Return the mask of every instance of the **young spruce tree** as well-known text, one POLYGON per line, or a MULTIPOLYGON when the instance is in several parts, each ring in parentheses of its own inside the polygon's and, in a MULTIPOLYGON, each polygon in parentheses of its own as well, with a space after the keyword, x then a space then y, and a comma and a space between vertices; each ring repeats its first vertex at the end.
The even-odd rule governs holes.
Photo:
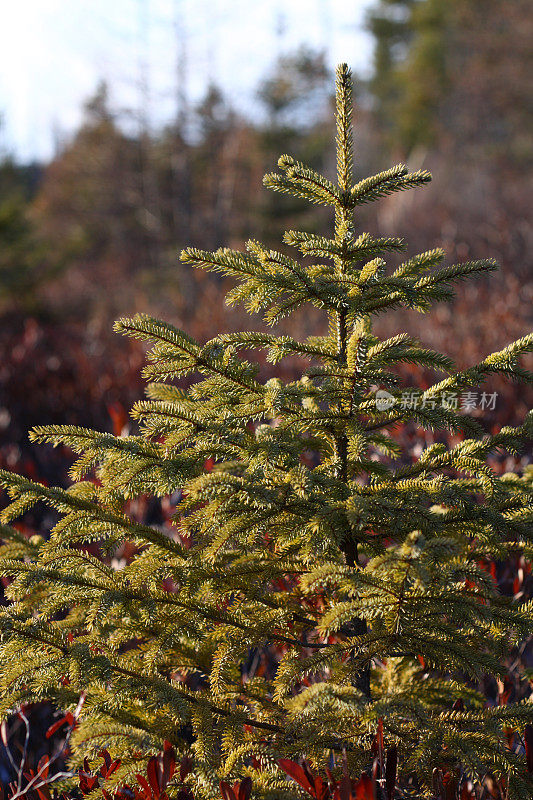
MULTIPOLYGON (((3 513, 1 574, 10 578, 9 604, 1 609, 1 714, 44 698, 70 713, 85 698, 71 741, 73 769, 105 747, 121 763, 104 786, 94 788, 91 798, 134 780, 167 739, 180 754, 190 753, 194 767, 186 780, 197 800, 217 797, 219 782, 250 777, 253 798, 298 798, 303 790, 285 774, 309 775, 288 762, 304 758, 317 775, 370 774, 377 747, 372 790, 369 777, 352 786, 352 797, 481 797, 471 788, 491 776, 514 798, 530 800, 533 790, 522 738, 533 718, 531 701, 489 707, 480 689, 482 679, 505 677, 513 648, 532 634, 533 605, 501 594, 485 563, 532 553, 531 476, 495 475, 486 458, 494 450, 516 451, 531 432, 531 422, 485 436, 474 418, 457 410, 457 396, 498 373, 525 380, 531 377, 517 360, 533 347, 531 334, 459 372, 446 356, 425 348, 404 333, 383 341, 372 330, 374 316, 400 306, 425 311, 436 301, 450 300, 453 281, 496 268, 491 260, 444 266, 440 248, 418 254, 389 271, 383 255, 405 249, 402 238, 375 238, 355 228, 358 206, 431 180, 427 171, 409 172, 403 164, 356 183, 352 180, 351 79, 346 65, 337 68, 337 184, 283 154, 278 172, 265 176, 265 186, 333 209, 335 226, 331 238, 289 230, 283 241, 302 253, 304 261, 248 241, 247 252, 184 250, 181 259, 197 267, 218 271, 238 281, 227 297, 273 324, 309 302, 329 317, 329 335, 305 339, 254 332, 222 334, 203 345, 169 324, 143 315, 117 322, 116 330, 153 343, 147 368, 148 398, 132 409, 142 434, 120 437, 65 425, 33 429, 31 439, 71 447, 78 455, 68 490, 45 486, 6 471, 0 476, 13 501, 3 513), (462 432, 457 445, 433 444, 416 459, 395 439, 395 426, 408 423, 429 430, 462 432), (264 349, 271 364, 294 355, 309 360, 309 367, 297 381, 258 380, 258 367, 241 353, 264 349), (28 541, 8 523, 40 501, 62 514, 48 540, 36 535, 28 541), (133 500, 142 496, 163 497, 182 489, 172 526, 149 524, 135 516, 133 500), (446 374, 426 390, 402 386, 397 367, 403 361, 446 374), (134 554, 121 569, 112 566, 110 556, 126 541, 134 554), (188 390, 171 382, 190 377, 188 390), (383 770, 382 744, 390 754, 383 770)), ((328 790, 317 783, 309 792, 326 799, 328 790)), ((349 797, 346 783, 336 796, 349 797)))

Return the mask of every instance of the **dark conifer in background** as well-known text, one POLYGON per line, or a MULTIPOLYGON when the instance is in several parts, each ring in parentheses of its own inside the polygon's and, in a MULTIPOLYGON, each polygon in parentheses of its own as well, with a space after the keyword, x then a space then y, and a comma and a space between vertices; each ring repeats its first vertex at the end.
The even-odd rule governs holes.
MULTIPOLYGON (((283 239, 303 260, 248 242, 247 252, 184 250, 182 260, 237 279, 227 302, 241 303, 273 325, 309 302, 328 316, 329 334, 298 341, 290 336, 250 332, 223 334, 203 345, 167 323, 142 315, 117 322, 117 330, 152 343, 147 365, 148 397, 132 409, 142 433, 121 437, 63 425, 34 429, 32 439, 67 446, 78 454, 69 490, 47 487, 6 471, 0 476, 13 501, 3 514, 1 565, 11 603, 0 610, 1 642, 0 712, 5 716, 25 703, 47 699, 74 716, 71 768, 105 748, 120 762, 91 793, 95 798, 133 781, 165 743, 193 759, 186 780, 195 798, 213 798, 235 780, 251 779, 252 797, 295 798, 303 795, 288 773, 318 799, 325 800, 346 769, 359 783, 337 785, 337 797, 482 797, 473 790, 490 780, 511 798, 531 799, 533 788, 523 737, 533 719, 531 701, 488 707, 480 688, 482 679, 504 679, 517 647, 532 633, 533 604, 501 594, 486 564, 513 556, 530 560, 532 543, 531 474, 496 476, 486 459, 495 450, 517 451, 531 432, 531 421, 487 436, 456 400, 495 373, 531 380, 518 358, 533 347, 532 334, 460 372, 445 355, 425 348, 403 333, 382 341, 372 329, 374 316, 400 306, 423 311, 452 297, 452 282, 496 268, 491 260, 444 266, 440 248, 410 257, 392 270, 383 257, 405 249, 402 238, 375 238, 357 229, 357 207, 392 193, 426 184, 431 175, 399 166, 354 184, 352 177, 351 80, 347 66, 337 68, 337 180, 336 184, 285 154, 279 160, 280 172, 265 176, 265 186, 333 209, 335 230, 330 238, 289 230, 283 239), (28 541, 8 523, 40 501, 62 514, 47 541, 37 535, 28 541), (395 437, 395 428, 409 422, 425 429, 460 433, 457 444, 434 443, 415 458, 395 437), (307 359, 307 369, 296 381, 259 380, 257 365, 243 356, 257 348, 274 364, 286 357, 307 359), (136 515, 137 498, 174 496, 181 491, 172 526, 150 524, 136 515), (445 376, 425 390, 402 385, 398 366, 403 362, 442 372, 445 376), (324 779, 311 784, 309 766, 324 779)), ((171 798, 183 790, 177 777, 165 789, 171 798)))

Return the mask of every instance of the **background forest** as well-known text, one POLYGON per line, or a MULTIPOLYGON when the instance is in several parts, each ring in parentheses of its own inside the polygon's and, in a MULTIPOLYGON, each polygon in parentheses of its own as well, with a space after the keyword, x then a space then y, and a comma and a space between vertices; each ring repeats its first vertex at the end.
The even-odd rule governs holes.
MULTIPOLYGON (((103 82, 86 104, 83 123, 48 163, 22 164, 3 154, 0 169, 0 466, 46 482, 67 486, 70 452, 32 445, 26 435, 30 426, 61 422, 120 432, 130 425, 127 410, 142 394, 143 346, 112 334, 113 319, 142 310, 175 323, 202 341, 250 323, 222 304, 222 278, 191 269, 177 258, 185 246, 214 249, 221 245, 239 249, 250 235, 278 248, 281 231, 293 227, 325 234, 325 214, 288 198, 272 197, 262 188, 261 176, 273 168, 279 154, 287 151, 329 176, 334 172, 330 61, 327 52, 306 48, 280 54, 256 89, 262 113, 255 119, 233 109, 221 86, 211 83, 200 103, 182 106, 173 123, 155 130, 148 126, 134 133, 124 126, 103 82)), ((366 23, 375 47, 370 79, 356 79, 356 179, 399 162, 434 173, 429 188, 384 199, 361 218, 361 227, 381 236, 402 234, 415 252, 442 245, 450 262, 495 257, 502 270, 459 289, 453 306, 440 308, 422 320, 403 311, 388 317, 379 334, 393 335, 400 328, 416 335, 424 344, 446 352, 463 368, 523 335, 530 328, 533 303, 531 204, 528 199, 533 151, 531 94, 529 88, 533 18, 527 0, 508 0, 505 7, 493 0, 382 0, 371 6, 366 23)), ((474 411, 489 432, 521 421, 532 402, 521 386, 496 381, 482 390, 498 393, 495 408, 474 411)), ((295 335, 318 333, 317 320, 308 314, 297 319, 295 335)), ((26 519, 27 531, 47 529, 49 521, 39 509, 26 519)), ((161 520, 172 511, 163 504, 139 510, 149 521, 161 520)), ((429 442, 407 427, 400 432, 419 453, 429 442)), ((492 463, 501 473, 525 465, 528 456, 492 463)), ((502 583, 515 581, 514 564, 496 566, 502 583)), ((526 580, 520 591, 532 591, 526 580)))

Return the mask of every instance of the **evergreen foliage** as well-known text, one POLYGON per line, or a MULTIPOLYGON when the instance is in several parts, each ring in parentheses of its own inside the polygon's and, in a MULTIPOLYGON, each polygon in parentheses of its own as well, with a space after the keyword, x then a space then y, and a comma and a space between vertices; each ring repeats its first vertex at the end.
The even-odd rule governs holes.
MULTIPOLYGON (((285 154, 279 160, 280 171, 264 177, 265 186, 334 210, 332 238, 289 230, 283 240, 302 254, 303 261, 250 240, 245 254, 224 248, 211 252, 190 248, 181 253, 184 262, 237 279, 227 298, 275 324, 309 302, 329 317, 329 334, 298 341, 289 336, 251 332, 222 334, 202 345, 170 324, 142 315, 118 321, 116 330, 152 343, 146 368, 147 398, 132 409, 141 434, 121 437, 67 425, 33 429, 32 440, 67 446, 78 455, 68 490, 45 486, 6 471, 0 476, 13 501, 3 513, 1 574, 13 579, 7 591, 11 602, 0 611, 1 641, 0 714, 7 715, 22 704, 46 698, 80 718, 72 736, 73 768, 105 748, 120 761, 105 785, 90 790, 94 799, 132 781, 167 743, 194 760, 187 781, 195 798, 215 798, 220 782, 251 777, 252 797, 295 798, 302 794, 279 767, 278 760, 306 757, 317 770, 340 775, 344 753, 352 774, 372 768, 372 740, 379 728, 388 747, 398 748, 398 780, 420 797, 433 797, 432 770, 442 768, 478 783, 488 773, 508 780, 510 798, 530 799, 533 788, 519 736, 533 717, 531 701, 487 708, 478 683, 486 676, 504 678, 512 650, 532 633, 533 605, 502 595, 484 564, 518 554, 530 560, 532 549, 532 473, 496 475, 486 462, 492 450, 516 451, 532 432, 532 420, 487 436, 472 417, 457 410, 450 399, 498 372, 523 381, 532 379, 518 359, 533 348, 532 334, 464 370, 402 333, 382 341, 371 328, 374 317, 398 306, 427 311, 434 302, 451 299, 454 281, 496 269, 492 260, 445 266, 440 248, 413 256, 391 271, 383 256, 406 248, 401 238, 378 238, 354 230, 356 208, 393 192, 425 185, 431 175, 400 166, 353 184, 352 98, 350 70, 343 64, 337 70, 337 182, 333 182, 285 154), (434 443, 415 460, 394 437, 395 426, 411 422, 424 429, 458 432, 458 444, 434 443), (62 515, 47 540, 37 535, 28 540, 8 523, 42 501, 62 515), (161 497, 182 490, 171 528, 148 523, 136 517, 135 500, 146 495, 161 497), (260 380, 258 365, 243 355, 265 349, 270 363, 297 356, 310 364, 297 381, 260 380), (417 364, 446 376, 419 393, 417 408, 402 403, 402 388, 398 364, 417 364), (135 554, 119 569, 111 557, 127 541, 135 554), (376 400, 376 388, 387 390, 385 407, 376 400)), ((385 786, 392 798, 390 773, 385 786)))
MULTIPOLYGON (((27 202, 20 187, 0 193, 0 309, 24 307, 28 310, 34 310, 37 305, 37 291, 40 286, 60 271, 64 265, 64 259, 50 257, 49 244, 28 213, 27 202)), ((0 186, 4 177, 1 173, 8 170, 10 165, 0 165, 0 186)))

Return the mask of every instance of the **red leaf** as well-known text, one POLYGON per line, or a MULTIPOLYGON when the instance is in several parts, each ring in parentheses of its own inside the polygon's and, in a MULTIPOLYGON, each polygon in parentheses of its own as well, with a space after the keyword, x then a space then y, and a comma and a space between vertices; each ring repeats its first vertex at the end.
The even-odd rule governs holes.
POLYGON ((525 747, 527 767, 529 773, 533 773, 533 725, 528 724, 525 726, 524 735, 525 747))
POLYGON ((378 756, 380 760, 380 763, 382 763, 383 753, 384 740, 383 733, 383 720, 381 717, 378 721, 378 729, 373 741, 372 748, 371 752, 373 757, 378 756))
POLYGON ((107 409, 112 421, 113 429, 114 436, 120 436, 128 423, 128 414, 119 402, 113 402, 108 405, 107 409))
POLYGON ((79 775, 79 783, 80 789, 84 795, 89 794, 98 784, 98 777, 84 774, 80 770, 79 775))
POLYGON ((147 774, 149 783, 155 798, 158 800, 161 792, 161 788, 159 783, 158 766, 158 758, 154 756, 149 759, 147 767, 147 774))
POLYGON ((304 759, 302 762, 302 767, 303 771, 309 782, 313 788, 315 785, 315 781, 316 779, 309 766, 308 762, 304 759))
POLYGON ((348 775, 344 774, 338 784, 338 793, 341 800, 350 800, 351 797, 352 783, 348 775))
POLYGON ((219 786, 221 794, 224 800, 237 800, 236 796, 233 789, 229 784, 224 781, 220 781, 219 786))
POLYGON ((363 773, 360 780, 357 783, 355 789, 355 800, 374 800, 374 795, 372 783, 372 779, 365 773, 363 773))
POLYGON ((277 762, 278 766, 288 775, 294 779, 303 789, 313 796, 315 796, 314 780, 312 784, 301 766, 295 762, 287 759, 279 759, 277 762))
POLYGON ((381 767, 380 763, 379 758, 375 757, 373 761, 372 768, 372 775, 373 789, 375 797, 378 797, 378 782, 381 776, 381 767))
POLYGON ((37 771, 43 779, 46 779, 49 773, 49 759, 48 755, 43 755, 39 761, 37 767, 37 771))
POLYGON ((342 756, 343 772, 343 776, 338 785, 338 792, 340 800, 351 800, 352 782, 349 776, 347 757, 345 748, 343 750, 342 756))
POLYGON ((499 705, 506 705, 511 695, 513 688, 513 683, 509 676, 505 676, 503 681, 498 681, 499 694, 498 699, 499 705))
POLYGON ((444 795, 445 800, 455 800, 456 796, 457 782, 456 776, 448 772, 443 775, 444 795))
POLYGON ((104 764, 100 767, 99 773, 103 778, 107 777, 110 768, 112 763, 111 757, 108 751, 105 749, 96 754, 104 760, 104 764))
POLYGON ((67 719, 68 718, 64 717, 57 721, 50 726, 46 732, 46 738, 49 739, 58 730, 65 724, 67 723, 67 719))
POLYGON ((170 742, 165 741, 162 759, 162 768, 161 785, 164 790, 172 777, 175 771, 176 757, 175 759, 176 754, 170 742))
POLYGON ((121 763, 120 759, 116 759, 118 760, 113 761, 108 769, 106 774, 105 777, 108 778, 120 767, 121 763))
POLYGON ((385 781, 387 800, 392 800, 396 783, 397 768, 398 762, 397 746, 395 744, 388 749, 386 757, 385 781))
POLYGON ((248 775, 240 783, 238 787, 237 800, 249 800, 251 792, 252 786, 252 780, 248 775))
POLYGON ((149 785, 145 777, 137 773, 136 777, 139 784, 142 788, 144 793, 145 800, 153 800, 153 796, 149 785))
POLYGON ((97 756, 103 759, 105 763, 105 767, 108 768, 111 764, 112 760, 110 755, 108 751, 105 749, 101 750, 103 751, 98 752, 97 756))
POLYGON ((380 752, 382 752, 384 747, 383 723, 383 718, 378 719, 378 734, 377 732, 378 740, 378 747, 380 748, 380 752))
POLYGON ((324 782, 320 776, 316 776, 314 780, 315 792, 315 797, 319 800, 328 800, 330 794, 328 785, 324 782))
POLYGON ((183 782, 185 778, 190 772, 192 768, 192 760, 189 755, 185 754, 182 758, 180 764, 180 781, 183 782))
POLYGON ((35 786, 35 790, 37 793, 40 800, 51 800, 51 797, 50 792, 47 786, 35 786))
POLYGON ((513 744, 514 735, 515 735, 514 729, 509 727, 505 727, 503 730, 506 737, 507 743, 508 748, 511 749, 513 744))

